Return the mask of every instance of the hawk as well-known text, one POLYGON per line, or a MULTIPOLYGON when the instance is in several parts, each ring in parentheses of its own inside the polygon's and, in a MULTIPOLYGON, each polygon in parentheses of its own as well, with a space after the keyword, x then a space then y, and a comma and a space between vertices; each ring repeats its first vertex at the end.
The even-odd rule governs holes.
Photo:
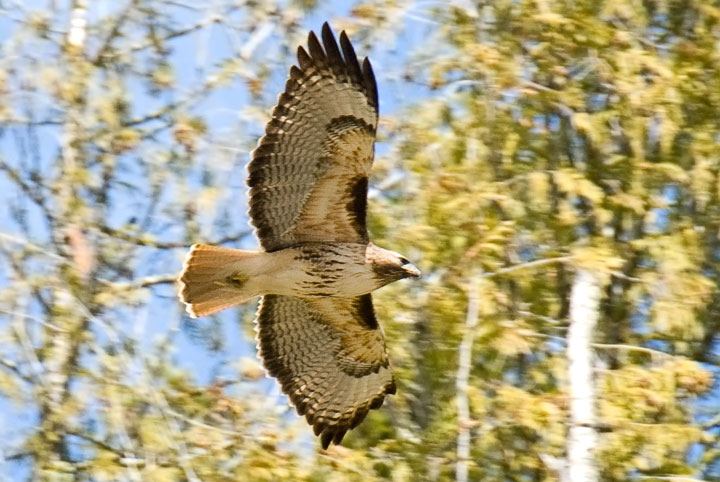
POLYGON ((375 316, 371 292, 395 280, 420 277, 420 271, 401 255, 370 243, 366 222, 367 189, 374 153, 374 141, 378 118, 378 98, 375 78, 368 58, 360 63, 345 32, 340 33, 339 46, 327 22, 322 27, 321 41, 310 31, 307 50, 300 46, 297 53, 299 67, 292 66, 285 88, 249 164, 250 216, 263 251, 257 252, 194 244, 187 255, 180 278, 180 297, 191 317, 205 316, 262 295, 256 318, 258 350, 267 371, 280 382, 281 388, 320 437, 323 448, 340 443, 346 433, 365 418, 370 409, 381 407, 385 396, 396 390, 386 350, 383 331, 375 316))

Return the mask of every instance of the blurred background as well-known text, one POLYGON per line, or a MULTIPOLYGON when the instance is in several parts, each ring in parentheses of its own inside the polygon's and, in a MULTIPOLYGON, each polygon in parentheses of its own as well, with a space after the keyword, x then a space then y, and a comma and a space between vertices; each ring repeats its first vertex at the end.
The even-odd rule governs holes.
POLYGON ((713 0, 502 0, 492 1, 152 0, 0 0, 0 480, 101 481, 348 480, 569 481, 572 466, 585 465, 587 481, 720 481, 720 291, 720 2, 713 0), (187 248, 195 241, 248 249, 258 247, 247 220, 246 164, 282 88, 298 46, 325 21, 349 34, 359 56, 370 56, 379 82, 381 116, 369 204, 370 230, 376 244, 404 253, 424 271, 423 281, 394 283, 374 294, 399 389, 339 446, 324 451, 256 359, 253 326, 255 302, 196 321, 187 317, 176 297, 175 280, 187 248), (579 446, 590 448, 592 456, 572 455, 579 446))

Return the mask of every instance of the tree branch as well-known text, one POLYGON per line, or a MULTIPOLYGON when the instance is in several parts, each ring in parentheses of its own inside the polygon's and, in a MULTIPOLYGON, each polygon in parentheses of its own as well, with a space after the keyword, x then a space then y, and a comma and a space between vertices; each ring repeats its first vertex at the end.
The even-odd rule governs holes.
POLYGON ((20 173, 0 159, 0 170, 6 172, 8 176, 15 184, 19 186, 23 193, 37 205, 42 211, 50 226, 54 226, 54 220, 51 211, 47 205, 46 200, 37 187, 32 187, 24 181, 20 173))
POLYGON ((25 239, 6 233, 0 232, 0 239, 10 243, 19 244, 27 248, 31 252, 39 253, 57 261, 63 263, 67 263, 69 260, 64 257, 53 252, 43 247, 33 243, 25 239))
MULTIPOLYGON (((147 238, 141 238, 107 226, 100 226, 100 231, 114 238, 120 239, 140 246, 152 247, 159 249, 167 249, 188 248, 196 243, 193 242, 182 241, 168 242, 157 241, 147 238)), ((244 231, 233 235, 229 235, 217 240, 207 242, 207 244, 220 245, 231 242, 239 241, 252 233, 252 231, 244 231)))
POLYGON ((178 275, 177 272, 172 274, 149 276, 130 283, 118 283, 105 280, 100 280, 100 281, 117 289, 125 290, 129 290, 149 287, 162 284, 173 284, 177 279, 178 275))
POLYGON ((528 269, 549 264, 564 263, 573 260, 573 256, 561 256, 563 257, 547 258, 541 259, 502 268, 493 272, 483 274, 482 278, 490 278, 511 273, 520 270, 528 269))
POLYGON ((113 40, 118 37, 121 28, 128 18, 131 11, 137 4, 139 0, 132 0, 116 18, 112 28, 110 32, 103 42, 97 53, 93 62, 98 67, 102 62, 105 55, 110 48, 113 40))
POLYGON ((14 361, 4 358, 0 358, 0 365, 11 371, 18 377, 24 381, 31 384, 35 382, 23 373, 14 361))
POLYGON ((65 434, 75 436, 84 440, 91 443, 97 447, 115 454, 119 457, 123 457, 123 451, 101 440, 91 436, 78 430, 68 428, 65 430, 65 434))

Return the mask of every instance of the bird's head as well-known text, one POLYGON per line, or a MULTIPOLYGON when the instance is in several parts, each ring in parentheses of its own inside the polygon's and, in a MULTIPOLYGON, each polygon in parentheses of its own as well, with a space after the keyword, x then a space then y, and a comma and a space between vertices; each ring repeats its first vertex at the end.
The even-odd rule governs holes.
POLYGON ((373 269, 379 278, 383 280, 387 283, 406 278, 421 278, 421 271, 406 258, 398 253, 375 246, 371 244, 368 248, 366 255, 367 259, 372 263, 373 269))
POLYGON ((403 256, 399 256, 398 262, 401 269, 404 275, 404 277, 421 278, 422 275, 420 270, 406 258, 403 256))

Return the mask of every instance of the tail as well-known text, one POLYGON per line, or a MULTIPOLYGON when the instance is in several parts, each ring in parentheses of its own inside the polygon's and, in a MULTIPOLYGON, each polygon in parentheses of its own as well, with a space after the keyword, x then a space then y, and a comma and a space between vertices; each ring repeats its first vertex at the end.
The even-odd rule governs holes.
POLYGON ((178 280, 180 284, 179 298, 186 306, 186 310, 191 316, 196 317, 206 316, 234 305, 242 303, 258 295, 248 290, 246 285, 253 272, 256 265, 253 261, 263 253, 218 247, 201 244, 196 244, 191 247, 184 263, 183 268, 178 280))

